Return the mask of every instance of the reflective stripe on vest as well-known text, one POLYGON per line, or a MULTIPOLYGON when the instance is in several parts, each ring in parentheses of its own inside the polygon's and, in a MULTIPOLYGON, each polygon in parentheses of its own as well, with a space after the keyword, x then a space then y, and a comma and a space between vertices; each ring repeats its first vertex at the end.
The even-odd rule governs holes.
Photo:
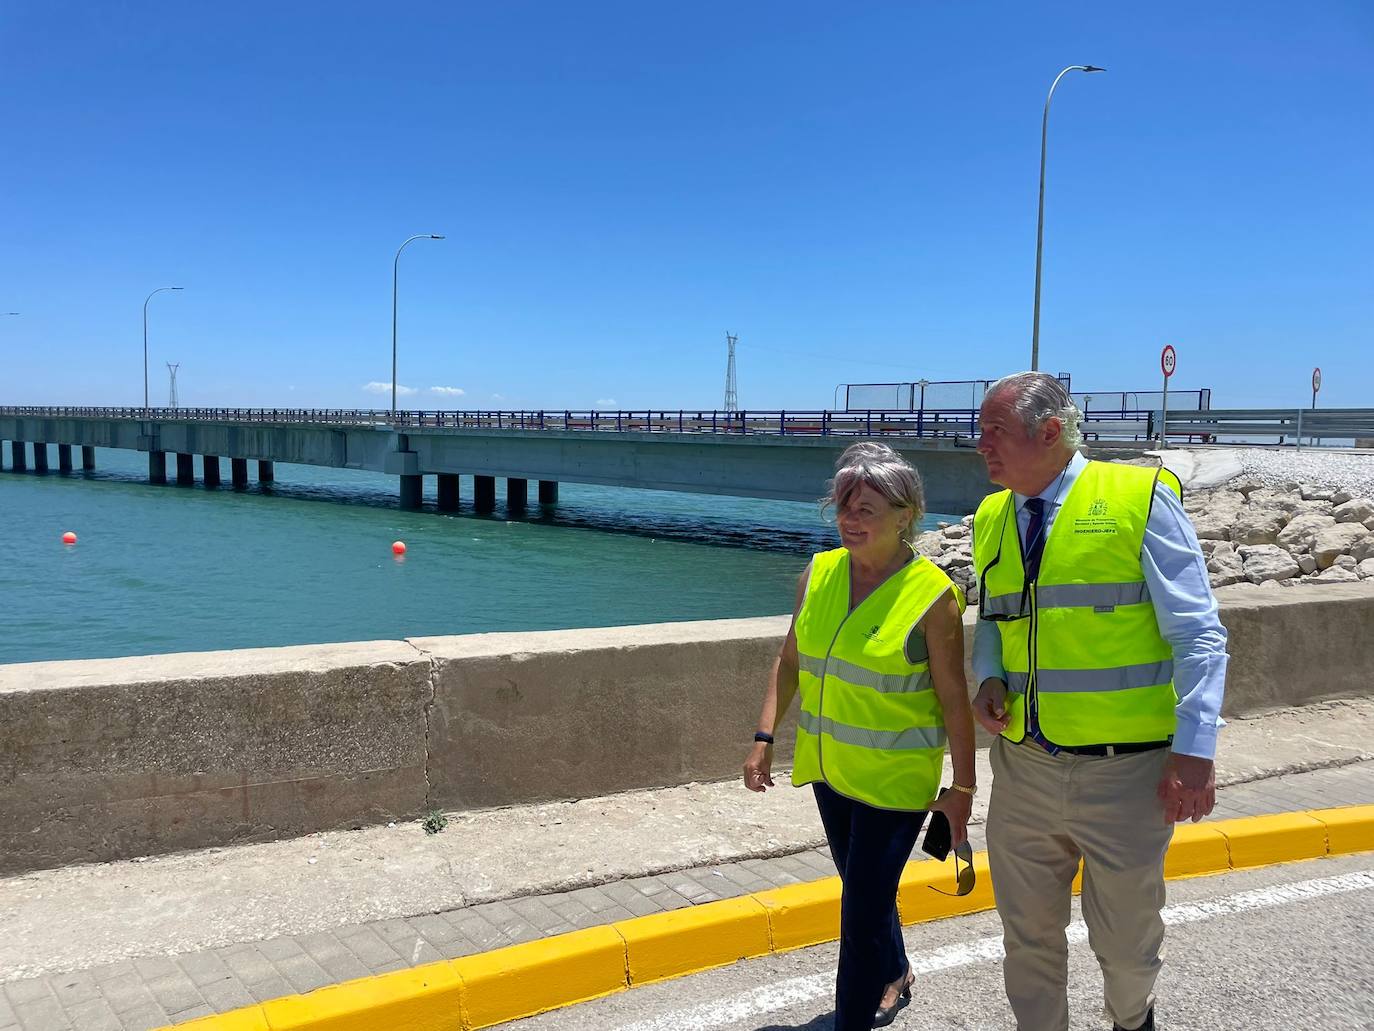
POLYGON ((1015 741, 1024 738, 1026 704, 1037 706, 1042 731, 1051 742, 1068 746, 1162 740, 1174 733, 1173 652, 1160 634, 1139 558, 1157 477, 1178 494, 1177 478, 1167 471, 1089 461, 1063 499, 1045 543, 1038 583, 1026 585, 1013 495, 1007 490, 984 499, 974 521, 974 558, 982 592, 982 614, 997 619, 1009 692, 1007 736, 1015 741))
POLYGON ((962 611, 963 597, 944 572, 923 556, 916 556, 850 611, 850 571, 848 551, 839 549, 814 556, 805 595, 796 623, 799 664, 798 681, 800 709, 793 774, 797 786, 821 780, 841 794, 880 808, 912 811, 926 808, 939 789, 945 742, 944 716, 934 691, 923 641, 908 657, 906 647, 914 629, 931 605, 952 589, 962 611))
POLYGON ((946 741, 946 735, 943 727, 914 727, 901 731, 878 731, 838 723, 828 717, 817 717, 803 710, 799 715, 799 726, 812 735, 826 734, 843 743, 871 749, 892 750, 923 749, 942 748, 946 741))
POLYGON ((830 673, 851 684, 867 687, 881 693, 911 693, 930 690, 932 686, 928 671, 910 675, 876 673, 842 659, 832 657, 828 664, 825 658, 799 653, 800 668, 818 679, 824 676, 828 669, 830 673))
MULTIPOLYGON (((1147 585, 1143 580, 1135 583, 1109 583, 1044 585, 1039 587, 1037 599, 1039 609, 1084 607, 1105 608, 1141 603, 1151 600, 1147 585)), ((1028 603, 1028 593, 994 595, 985 601, 983 611, 993 615, 1011 616, 1019 613, 1024 603, 1028 603)))

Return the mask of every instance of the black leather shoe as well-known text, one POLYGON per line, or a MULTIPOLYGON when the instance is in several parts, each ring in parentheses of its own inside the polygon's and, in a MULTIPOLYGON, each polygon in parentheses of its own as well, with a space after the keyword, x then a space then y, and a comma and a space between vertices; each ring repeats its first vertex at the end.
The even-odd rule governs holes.
MULTIPOLYGON (((1150 1009, 1144 1022, 1137 1028, 1133 1031, 1156 1031, 1153 1008, 1150 1009)), ((1113 1023, 1113 1031, 1131 1031, 1131 1029, 1125 1029, 1121 1025, 1113 1023)))
POLYGON ((886 1027, 894 1022, 898 1013, 911 1002, 911 987, 914 980, 914 973, 908 972, 906 983, 894 1004, 890 1007, 879 1006, 876 1011, 873 1024, 874 1028, 886 1027))

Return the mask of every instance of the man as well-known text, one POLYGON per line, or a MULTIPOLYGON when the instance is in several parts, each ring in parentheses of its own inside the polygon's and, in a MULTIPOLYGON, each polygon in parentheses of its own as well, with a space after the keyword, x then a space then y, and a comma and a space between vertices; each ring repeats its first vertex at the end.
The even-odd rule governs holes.
POLYGON ((1068 1031, 1066 937, 1074 876, 1083 861, 1082 911, 1104 978, 1106 1009, 1117 1031, 1154 1031, 1154 984, 1161 966, 1163 863, 1174 822, 1207 816, 1215 802, 1213 763, 1226 666, 1225 637, 1196 535, 1181 506, 1179 480, 1166 470, 1089 461, 1078 453, 1080 415, 1060 381, 1044 373, 1018 373, 994 383, 981 406, 979 445, 992 481, 1006 489, 983 500, 974 519, 974 559, 981 595, 972 666, 978 681, 974 715, 997 739, 991 752, 993 780, 987 831, 990 867, 1004 929, 1006 990, 1020 1031, 1068 1031))

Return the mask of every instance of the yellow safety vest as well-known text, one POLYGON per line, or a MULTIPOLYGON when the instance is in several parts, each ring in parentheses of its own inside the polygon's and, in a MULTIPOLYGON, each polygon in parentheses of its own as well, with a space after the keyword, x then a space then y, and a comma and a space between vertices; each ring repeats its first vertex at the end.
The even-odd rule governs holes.
POLYGON ((796 627, 800 708, 792 780, 796 787, 821 780, 842 795, 882 809, 913 811, 925 809, 938 793, 945 745, 943 712, 932 685, 923 635, 914 636, 921 653, 907 657, 906 642, 916 624, 946 591, 953 589, 961 611, 965 608, 962 593, 930 559, 919 555, 888 578, 850 612, 850 555, 844 548, 815 555, 796 627))
POLYGON ((1181 496, 1179 479, 1168 470, 1091 461, 1080 473, 1060 506, 1045 543, 1037 582, 1026 583, 1012 491, 1002 491, 983 499, 974 521, 974 562, 980 578, 980 617, 997 621, 1007 679, 1009 724, 1003 736, 1018 742, 1025 738, 1027 704, 1037 712, 1042 733, 1053 744, 1072 746, 1163 741, 1174 735, 1176 695, 1173 683, 1172 649, 1160 633, 1139 557, 1157 480, 1181 496))

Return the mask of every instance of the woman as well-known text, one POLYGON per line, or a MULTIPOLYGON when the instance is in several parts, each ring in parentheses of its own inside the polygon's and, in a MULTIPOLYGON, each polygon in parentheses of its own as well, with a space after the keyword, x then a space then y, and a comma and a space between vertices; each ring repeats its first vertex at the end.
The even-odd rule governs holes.
POLYGON ((792 623, 770 676, 754 746, 743 768, 746 787, 759 793, 771 786, 772 736, 796 693, 801 693, 793 785, 812 785, 833 858, 843 883, 834 1031, 856 1031, 890 1024, 909 999, 913 977, 905 953, 895 901, 899 879, 929 809, 948 816, 954 846, 964 842, 975 786, 973 722, 963 670, 962 594, 941 569, 913 550, 912 541, 925 505, 917 471, 887 445, 858 442, 841 455, 826 504, 834 506, 842 548, 814 555, 799 583, 792 623), (939 790, 946 736, 951 747, 954 790, 939 790))

